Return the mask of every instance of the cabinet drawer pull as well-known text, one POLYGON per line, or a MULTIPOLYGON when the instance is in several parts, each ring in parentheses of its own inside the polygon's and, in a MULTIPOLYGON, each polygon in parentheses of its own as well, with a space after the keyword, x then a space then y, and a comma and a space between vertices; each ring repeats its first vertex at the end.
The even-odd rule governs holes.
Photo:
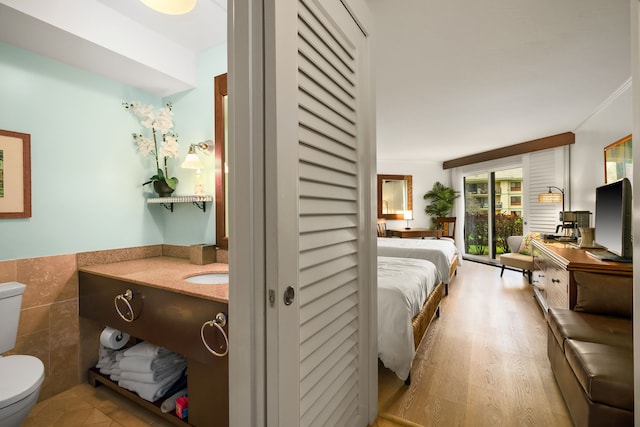
POLYGON ((227 335, 223 328, 226 324, 226 320, 227 316, 223 313, 219 312, 213 320, 208 321, 204 322, 201 328, 201 339, 204 345, 210 353, 218 357, 223 357, 227 355, 228 351, 229 343, 227 335), (204 336, 204 331, 206 326, 215 326, 222 334, 224 338, 225 342, 225 348, 224 352, 219 353, 212 349, 208 344, 204 336))
POLYGON ((130 302, 133 298, 134 294, 132 290, 128 289, 124 294, 120 294, 115 296, 114 301, 115 308, 119 316, 126 322, 130 323, 134 321, 136 317, 133 309, 130 302), (118 304, 119 300, 123 301, 127 307, 128 311, 127 315, 123 314, 120 310, 118 304))

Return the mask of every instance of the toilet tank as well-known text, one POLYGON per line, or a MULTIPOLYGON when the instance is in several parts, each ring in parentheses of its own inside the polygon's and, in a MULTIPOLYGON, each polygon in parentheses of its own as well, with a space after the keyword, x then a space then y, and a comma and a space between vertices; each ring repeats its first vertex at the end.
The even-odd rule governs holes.
POLYGON ((18 325, 20 314, 22 296, 27 285, 16 282, 0 283, 0 355, 5 352, 14 348, 16 340, 18 325))

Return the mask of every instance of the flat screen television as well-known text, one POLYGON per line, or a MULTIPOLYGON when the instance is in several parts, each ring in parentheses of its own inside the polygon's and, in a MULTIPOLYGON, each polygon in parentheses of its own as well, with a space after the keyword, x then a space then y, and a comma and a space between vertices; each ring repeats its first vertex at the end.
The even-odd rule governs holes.
POLYGON ((615 182, 596 188, 595 229, 595 240, 596 244, 603 247, 607 251, 589 251, 590 255, 593 255, 602 260, 625 261, 629 262, 632 258, 632 232, 631 228, 632 220, 632 192, 630 182, 626 177, 615 182))

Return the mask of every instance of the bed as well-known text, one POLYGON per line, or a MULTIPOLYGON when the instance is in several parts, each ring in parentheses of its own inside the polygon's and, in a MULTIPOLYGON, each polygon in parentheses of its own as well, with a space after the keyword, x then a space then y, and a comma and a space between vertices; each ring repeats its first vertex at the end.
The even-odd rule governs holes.
POLYGON ((378 256, 378 356, 386 368, 392 370, 401 380, 409 381, 412 362, 417 348, 432 318, 439 313, 439 305, 444 295, 444 285, 439 279, 440 275, 432 262, 420 259, 378 256))
POLYGON ((453 279, 461 262, 461 254, 451 239, 426 239, 392 238, 378 237, 378 256, 410 258, 424 259, 434 263, 438 271, 445 286, 445 295, 448 294, 449 285, 453 279))

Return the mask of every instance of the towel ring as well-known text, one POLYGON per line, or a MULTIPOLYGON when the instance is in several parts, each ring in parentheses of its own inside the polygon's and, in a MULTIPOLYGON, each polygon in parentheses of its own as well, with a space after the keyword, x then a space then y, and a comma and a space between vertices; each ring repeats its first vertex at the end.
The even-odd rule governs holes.
POLYGON ((130 302, 133 298, 134 292, 129 289, 123 294, 115 295, 114 302, 115 308, 119 316, 126 322, 130 323, 135 320, 135 315, 132 307, 130 302), (130 318, 121 312, 118 306, 118 300, 122 300, 126 305, 129 310, 130 318))
POLYGON ((226 320, 227 316, 223 313, 219 312, 213 320, 204 322, 201 328, 201 339, 204 345, 209 352, 218 357, 223 357, 227 355, 228 351, 229 343, 227 335, 223 328, 226 324, 226 320), (214 350, 208 345, 204 336, 204 331, 206 326, 213 326, 217 327, 222 334, 224 338, 226 346, 225 351, 221 353, 219 353, 214 350))

